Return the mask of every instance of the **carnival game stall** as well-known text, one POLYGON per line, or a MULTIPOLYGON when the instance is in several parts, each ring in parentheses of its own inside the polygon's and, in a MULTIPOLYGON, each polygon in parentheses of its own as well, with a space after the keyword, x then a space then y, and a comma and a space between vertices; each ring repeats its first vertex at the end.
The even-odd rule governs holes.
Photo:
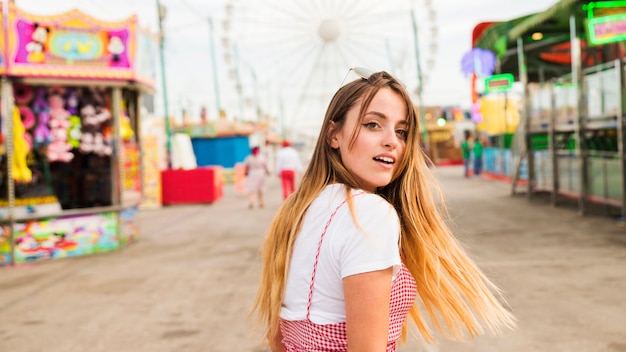
POLYGON ((597 204, 615 214, 622 223, 626 217, 626 132, 624 128, 626 93, 624 77, 626 70, 626 48, 623 43, 626 36, 626 1, 558 0, 544 11, 506 21, 484 23, 474 28, 473 48, 487 49, 497 57, 497 71, 512 76, 523 88, 523 106, 520 127, 516 130, 512 145, 515 146, 512 193, 516 193, 515 181, 523 178, 522 166, 526 168, 526 192, 530 199, 534 193, 549 193, 550 203, 554 206, 576 200, 579 214, 586 214, 597 204))
POLYGON ((2 126, 3 146, 0 171, 0 265, 15 264, 65 257, 78 256, 117 249, 133 241, 138 234, 136 213, 142 197, 141 154, 139 135, 141 96, 153 90, 154 76, 150 59, 150 41, 144 32, 138 29, 136 16, 117 22, 104 22, 75 10, 54 16, 40 16, 24 12, 9 2, 7 22, 3 23, 0 41, 4 41, 2 57, 2 126))

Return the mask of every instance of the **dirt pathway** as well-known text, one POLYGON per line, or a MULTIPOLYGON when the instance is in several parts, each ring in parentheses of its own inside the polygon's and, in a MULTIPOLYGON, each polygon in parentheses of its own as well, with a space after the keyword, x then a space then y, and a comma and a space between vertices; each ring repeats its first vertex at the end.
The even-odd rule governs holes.
MULTIPOLYGON (((225 197, 214 204, 177 206, 140 212, 142 235, 138 242, 122 250, 106 254, 0 269, 0 351, 63 351, 211 351, 263 351, 256 336, 250 334, 252 323, 246 320, 258 284, 259 266, 258 250, 264 232, 281 200, 277 180, 273 178, 265 209, 248 210, 244 196, 227 187, 225 197)), ((614 352, 626 350, 626 230, 608 217, 579 217, 573 209, 553 208, 546 204, 509 196, 509 184, 479 179, 463 179, 460 167, 447 167, 438 170, 448 198, 452 225, 468 249, 501 287, 519 322, 519 328, 498 338, 482 337, 465 344, 442 341, 437 345, 427 346, 412 338, 399 351, 481 351, 614 352)))

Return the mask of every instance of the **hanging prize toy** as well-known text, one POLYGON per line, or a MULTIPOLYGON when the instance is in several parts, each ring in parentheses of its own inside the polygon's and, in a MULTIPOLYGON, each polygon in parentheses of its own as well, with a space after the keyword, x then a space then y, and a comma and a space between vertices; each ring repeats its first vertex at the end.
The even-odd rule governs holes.
POLYGON ((28 142, 25 137, 25 133, 26 131, 20 115, 19 109, 16 106, 13 111, 13 148, 14 148, 12 161, 13 175, 14 180, 19 183, 28 183, 32 181, 32 172, 27 165, 27 157, 29 150, 28 142))
POLYGON ((128 115, 125 102, 122 99, 122 111, 120 123, 120 135, 124 141, 128 141, 132 139, 134 136, 134 132, 131 125, 129 116, 128 115))
POLYGON ((67 96, 66 101, 67 111, 72 115, 78 115, 79 113, 78 109, 79 99, 77 91, 75 88, 69 88, 67 91, 67 96))
POLYGON ((68 130, 70 126, 68 119, 70 115, 68 111, 64 109, 64 102, 62 96, 57 93, 51 93, 48 99, 50 110, 50 121, 49 123, 51 132, 52 140, 48 146, 47 153, 48 160, 52 162, 56 161, 67 162, 71 161, 75 155, 71 151, 72 147, 68 142, 68 130))
POLYGON ((50 130, 48 124, 50 120, 48 102, 47 104, 46 97, 45 88, 39 86, 35 100, 32 106, 32 110, 37 116, 37 124, 33 132, 34 144, 36 146, 49 144, 51 137, 50 130))
POLYGON ((32 99, 34 95, 33 89, 31 86, 19 84, 15 84, 17 85, 14 85, 13 93, 15 102, 17 105, 27 105, 32 99))
POLYGON ((68 143, 74 148, 79 148, 80 146, 81 134, 82 136, 81 127, 81 117, 74 115, 69 117, 70 126, 68 132, 68 143))

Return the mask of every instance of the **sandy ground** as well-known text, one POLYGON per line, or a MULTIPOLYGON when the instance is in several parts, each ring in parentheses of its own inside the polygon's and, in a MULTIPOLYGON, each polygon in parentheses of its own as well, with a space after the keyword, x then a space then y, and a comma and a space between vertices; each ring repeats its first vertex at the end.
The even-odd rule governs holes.
MULTIPOLYGON (((138 242, 122 250, 110 253, 0 269, 0 351, 60 351, 64 352, 85 351, 264 351, 256 334, 250 332, 254 324, 247 318, 258 283, 260 268, 258 249, 270 220, 281 201, 277 178, 273 179, 267 197, 267 206, 263 209, 248 210, 246 198, 227 186, 224 198, 215 203, 177 206, 139 212, 142 236, 138 242)), ((448 199, 452 227, 478 262, 502 289, 519 322, 519 327, 498 337, 482 336, 463 344, 441 340, 438 344, 426 345, 412 337, 399 351, 566 352, 626 351, 626 230, 608 213, 582 217, 570 207, 553 208, 545 201, 510 196, 510 184, 482 179, 463 179, 460 167, 446 167, 437 170, 448 199)))

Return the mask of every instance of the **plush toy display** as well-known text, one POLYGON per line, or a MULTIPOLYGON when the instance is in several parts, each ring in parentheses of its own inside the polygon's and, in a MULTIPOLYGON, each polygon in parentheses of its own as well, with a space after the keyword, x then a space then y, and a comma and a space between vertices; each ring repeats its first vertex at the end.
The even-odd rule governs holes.
POLYGON ((48 146, 47 154, 48 160, 52 162, 57 161, 68 162, 72 160, 74 156, 71 151, 72 147, 68 142, 68 130, 70 126, 70 122, 68 121, 69 113, 64 107, 64 101, 61 95, 54 91, 49 93, 49 98, 48 96, 50 121, 49 123, 52 140, 48 146))
POLYGON ((93 153, 100 156, 112 155, 111 141, 103 135, 106 125, 112 117, 105 105, 105 99, 104 92, 95 88, 86 88, 81 91, 81 101, 82 107, 80 108, 81 128, 80 146, 79 150, 83 153, 93 153))

